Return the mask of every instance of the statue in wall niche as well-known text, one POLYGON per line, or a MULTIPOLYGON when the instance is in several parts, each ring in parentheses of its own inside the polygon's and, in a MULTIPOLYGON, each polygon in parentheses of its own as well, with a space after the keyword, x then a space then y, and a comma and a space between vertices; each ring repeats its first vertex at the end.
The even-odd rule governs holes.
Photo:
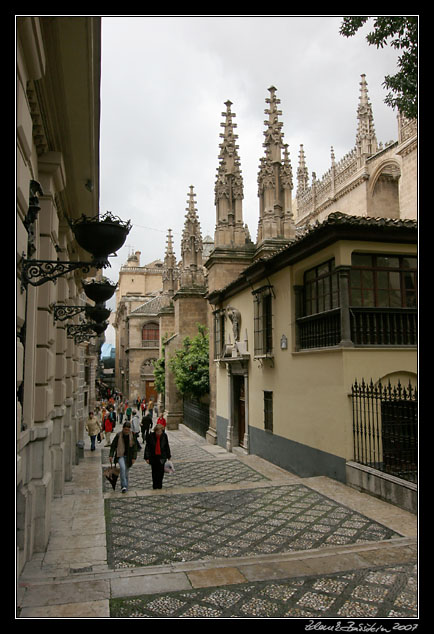
POLYGON ((234 340, 235 342, 240 340, 241 316, 240 311, 233 307, 229 306, 225 309, 227 314, 232 323, 233 332, 234 336, 234 340))

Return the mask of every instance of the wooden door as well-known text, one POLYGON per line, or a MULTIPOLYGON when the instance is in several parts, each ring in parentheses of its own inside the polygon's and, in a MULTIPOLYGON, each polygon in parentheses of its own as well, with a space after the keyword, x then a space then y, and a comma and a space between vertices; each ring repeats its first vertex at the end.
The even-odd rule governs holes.
POLYGON ((155 404, 156 403, 158 398, 158 394, 155 388, 155 381, 153 380, 147 380, 145 384, 146 386, 146 402, 148 403, 151 397, 155 404))

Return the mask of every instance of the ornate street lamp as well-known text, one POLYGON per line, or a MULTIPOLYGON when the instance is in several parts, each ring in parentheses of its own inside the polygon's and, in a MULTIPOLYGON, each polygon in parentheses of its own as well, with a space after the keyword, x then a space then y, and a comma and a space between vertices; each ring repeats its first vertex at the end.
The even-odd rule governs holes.
POLYGON ((114 254, 124 243, 131 228, 131 221, 123 221, 108 210, 104 216, 87 217, 83 214, 78 220, 68 220, 75 237, 79 245, 93 256, 92 262, 75 261, 77 262, 26 259, 23 254, 21 277, 21 284, 24 289, 29 284, 39 286, 48 281, 56 281, 57 278, 74 270, 81 269, 83 273, 87 273, 93 268, 99 269, 109 267, 108 256, 114 254))
POLYGON ((88 298, 95 302, 97 304, 103 303, 112 297, 118 285, 107 279, 102 280, 98 281, 95 280, 90 282, 82 282, 83 289, 88 298))

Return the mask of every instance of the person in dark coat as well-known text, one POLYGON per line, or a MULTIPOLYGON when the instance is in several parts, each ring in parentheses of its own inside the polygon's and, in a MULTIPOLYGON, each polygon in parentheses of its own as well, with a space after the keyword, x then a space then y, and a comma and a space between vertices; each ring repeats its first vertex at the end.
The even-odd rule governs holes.
POLYGON ((142 417, 141 424, 141 429, 143 442, 145 442, 150 430, 152 426, 152 417, 148 414, 147 414, 142 417))
POLYGON ((165 462, 171 458, 171 453, 168 438, 162 425, 157 424, 153 432, 147 435, 144 456, 146 462, 151 465, 152 471, 153 489, 162 489, 162 485, 164 474, 164 468, 165 462))
POLYGON ((129 469, 134 463, 137 457, 137 444, 131 429, 131 425, 130 421, 126 421, 123 426, 121 431, 117 433, 111 444, 109 459, 111 465, 114 457, 114 464, 119 463, 122 494, 128 490, 128 475, 129 469))

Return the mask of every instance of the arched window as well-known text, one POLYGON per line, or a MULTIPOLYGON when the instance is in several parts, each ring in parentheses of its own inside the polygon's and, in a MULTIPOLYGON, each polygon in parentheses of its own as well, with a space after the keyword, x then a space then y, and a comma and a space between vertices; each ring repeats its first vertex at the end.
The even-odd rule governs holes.
POLYGON ((148 348, 155 347, 159 347, 159 324, 152 322, 153 323, 148 323, 143 326, 142 331, 142 347, 146 347, 148 348))
POLYGON ((382 165, 381 169, 373 179, 373 183, 371 193, 371 205, 369 215, 373 217, 396 218, 400 218, 399 203, 399 190, 400 168, 394 161, 382 165))

